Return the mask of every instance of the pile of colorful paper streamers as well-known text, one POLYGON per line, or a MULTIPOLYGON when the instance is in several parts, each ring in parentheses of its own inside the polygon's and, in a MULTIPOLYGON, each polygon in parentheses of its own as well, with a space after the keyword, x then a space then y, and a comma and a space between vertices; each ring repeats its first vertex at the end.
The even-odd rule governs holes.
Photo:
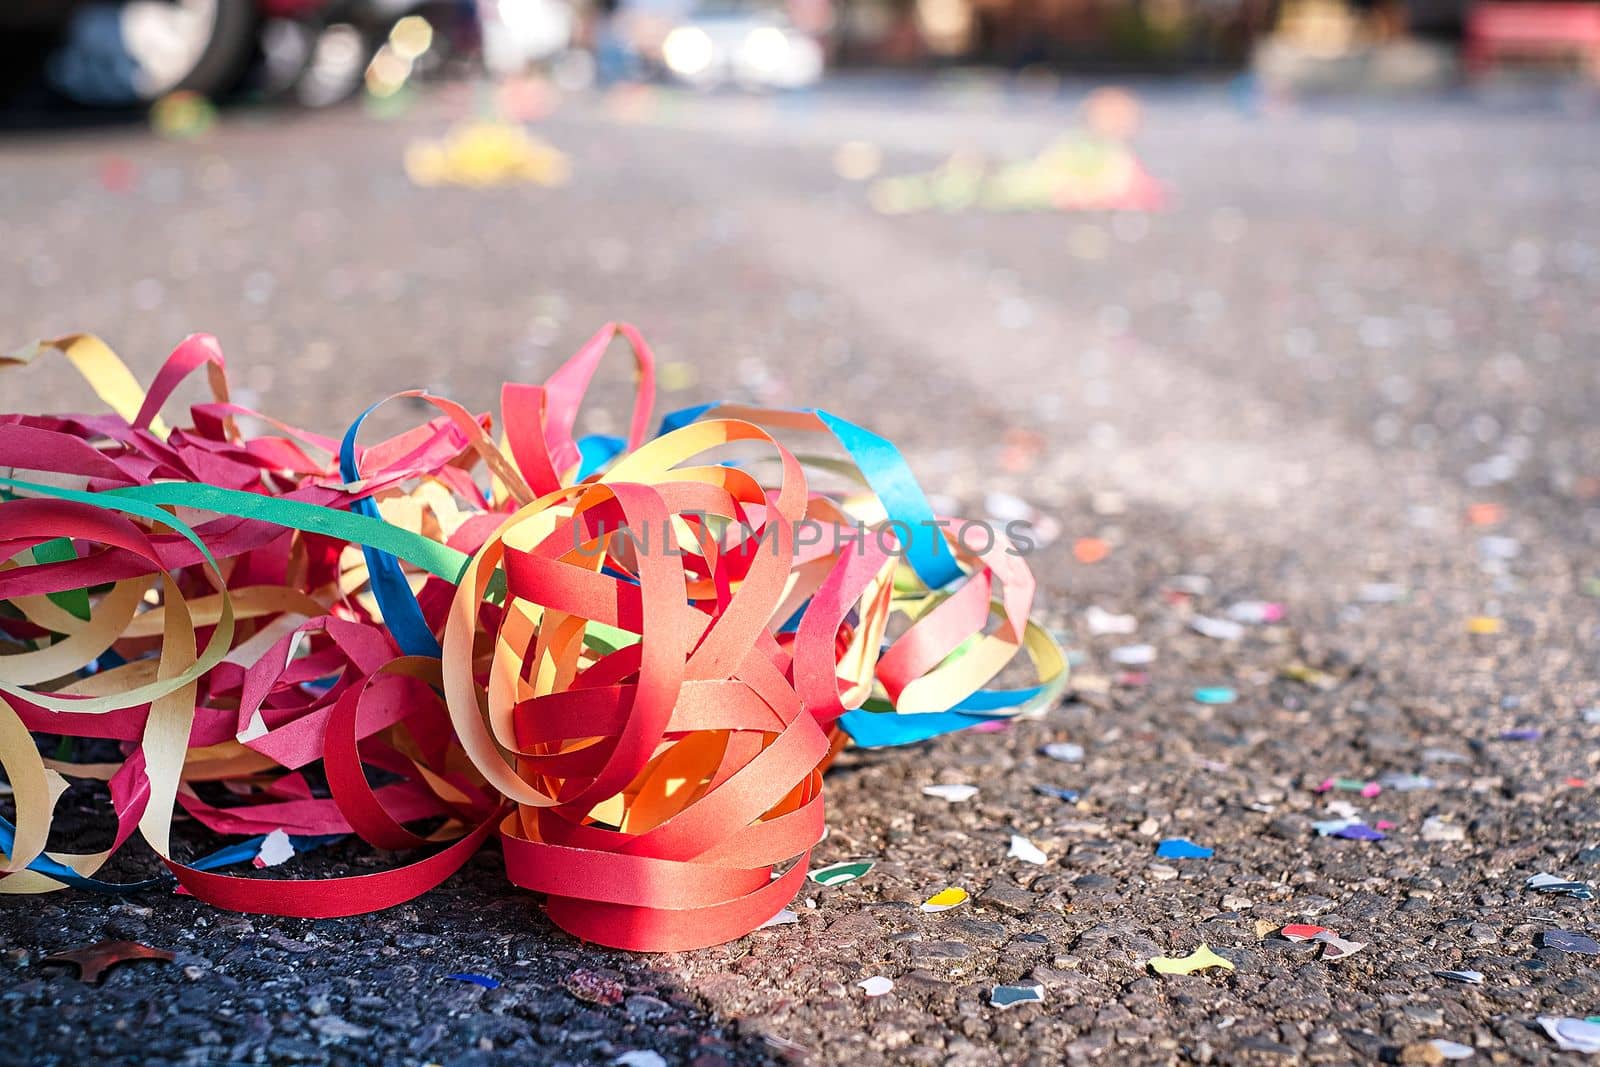
POLYGON ((995 166, 972 154, 955 154, 933 171, 878 179, 868 190, 872 207, 884 214, 908 214, 931 211, 957 212, 975 209, 999 212, 1060 211, 1158 211, 1167 204, 1165 187, 1151 176, 1127 145, 1117 140, 1080 135, 1064 138, 1028 160, 995 166))
POLYGON ((490 120, 477 120, 456 125, 440 140, 415 139, 406 149, 404 164, 407 175, 414 184, 425 187, 444 185, 483 187, 520 183, 554 186, 564 185, 570 176, 570 162, 564 153, 516 124, 490 120))
POLYGON ((339 441, 298 430, 231 402, 220 346, 204 334, 183 341, 144 391, 106 345, 87 334, 60 338, 0 360, 0 369, 64 355, 111 409, 100 414, 0 414, 0 759, 14 795, 15 822, 0 822, 3 893, 39 893, 70 886, 116 894, 170 882, 111 883, 97 874, 137 831, 189 895, 234 910, 314 917, 356 914, 399 904, 440 883, 496 832, 513 882, 547 894, 550 918, 582 939, 630 949, 675 950, 732 940, 772 917, 795 895, 823 826, 821 773, 848 738, 867 746, 906 743, 1050 704, 1067 681, 1062 650, 1030 616, 1035 583, 1003 534, 978 552, 939 519, 890 442, 828 413, 711 405, 670 415, 649 438, 655 361, 631 326, 605 327, 543 385, 504 385, 500 422, 425 392, 398 393, 437 415, 381 443, 358 445, 364 412, 339 441), (251 842, 190 862, 177 857, 170 828, 178 810, 213 832, 287 836, 301 850, 350 833, 379 850, 418 850, 425 857, 380 873, 321 879, 226 875, 216 868, 255 856, 251 842), (619 334, 633 350, 637 390, 626 438, 573 435, 579 408, 601 359, 619 334), (109 848, 85 852, 51 820, 63 792, 75 786, 74 809, 102 797, 116 822, 109 848), (171 429, 159 414, 182 380, 204 369, 212 396, 171 429), (1012 660, 1032 665, 1031 684, 999 689, 1012 660))

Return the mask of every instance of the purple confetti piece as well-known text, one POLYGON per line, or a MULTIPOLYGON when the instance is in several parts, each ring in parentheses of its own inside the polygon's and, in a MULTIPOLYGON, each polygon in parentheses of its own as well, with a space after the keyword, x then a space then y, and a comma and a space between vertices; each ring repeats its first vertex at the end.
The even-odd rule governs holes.
POLYGON ((1385 840, 1386 834, 1363 823, 1354 823, 1333 832, 1331 836, 1352 840, 1374 841, 1385 840))

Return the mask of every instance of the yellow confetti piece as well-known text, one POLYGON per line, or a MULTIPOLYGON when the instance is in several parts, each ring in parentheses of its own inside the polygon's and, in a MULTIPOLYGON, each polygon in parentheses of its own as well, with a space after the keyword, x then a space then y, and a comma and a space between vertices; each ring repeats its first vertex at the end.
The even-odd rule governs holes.
POLYGON ((1154 971, 1161 974, 1188 974, 1214 967, 1221 967, 1232 971, 1235 965, 1218 955, 1203 943, 1189 956, 1180 958, 1168 957, 1156 957, 1149 960, 1147 965, 1154 971))
POLYGON ((956 887, 949 887, 931 897, 921 905, 921 910, 929 913, 946 911, 965 903, 970 895, 963 889, 956 887))
POLYGON ((1470 634, 1477 635, 1494 635, 1503 631, 1503 620, 1489 616, 1475 616, 1468 619, 1467 624, 1467 629, 1470 634))

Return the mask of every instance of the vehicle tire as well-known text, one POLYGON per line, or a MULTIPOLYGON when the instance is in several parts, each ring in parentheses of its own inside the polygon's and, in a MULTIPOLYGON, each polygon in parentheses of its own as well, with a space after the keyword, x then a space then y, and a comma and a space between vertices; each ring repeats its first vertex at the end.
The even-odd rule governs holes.
POLYGON ((312 109, 330 107, 348 100, 361 88, 366 70, 377 47, 359 27, 346 22, 337 22, 315 29, 307 60, 290 91, 291 98, 301 106, 312 109))
POLYGON ((172 92, 185 90, 216 98, 236 88, 248 70, 255 52, 258 21, 254 0, 129 0, 119 3, 95 2, 76 9, 60 46, 48 61, 46 78, 53 89, 77 103, 93 106, 129 107, 146 105, 172 92))

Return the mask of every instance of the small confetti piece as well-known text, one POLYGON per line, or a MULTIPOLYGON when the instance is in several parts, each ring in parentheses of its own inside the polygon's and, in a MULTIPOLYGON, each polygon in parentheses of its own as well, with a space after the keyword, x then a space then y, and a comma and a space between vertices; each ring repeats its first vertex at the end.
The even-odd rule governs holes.
POLYGON ((895 983, 890 978, 880 975, 867 978, 857 983, 868 997, 879 997, 887 994, 894 989, 895 983))
POLYGON ((1336 687, 1339 681, 1331 674, 1303 664, 1295 663, 1280 669, 1280 676, 1318 690, 1327 691, 1336 687))
POLYGON ((1013 834, 1011 837, 1008 858, 1015 858, 1031 864, 1042 865, 1048 863, 1048 858, 1046 854, 1024 836, 1013 834))
POLYGON ((1471 504, 1467 510, 1467 519, 1470 524, 1476 526, 1495 525, 1502 521, 1504 514, 1504 510, 1499 504, 1487 502, 1471 504))
POLYGON ((1056 742, 1042 746, 1040 752, 1047 757, 1061 762, 1076 763, 1080 762, 1084 759, 1085 753, 1083 746, 1077 744, 1064 742, 1056 742))
POLYGON ((1137 630, 1138 620, 1133 614, 1116 614, 1103 609, 1096 605, 1092 605, 1084 613, 1085 622, 1091 635, 1131 635, 1137 630))
POLYGON ((1587 955, 1600 955, 1600 943, 1585 935, 1563 930, 1552 930, 1541 933, 1541 946, 1565 952, 1587 955))
POLYGON ((1322 950, 1320 958, 1329 961, 1339 960, 1358 953, 1368 947, 1368 943, 1357 942, 1343 939, 1331 930, 1326 930, 1315 936, 1312 940, 1321 944, 1322 950))
POLYGON ((1094 564, 1102 561, 1110 555, 1111 547, 1107 542, 1099 538, 1088 537, 1078 539, 1073 545, 1073 552, 1076 559, 1085 564, 1094 564))
POLYGON ((1386 836, 1383 832, 1358 821, 1348 824, 1331 832, 1330 836, 1348 840, 1375 841, 1384 840, 1386 836))
POLYGON ((1200 859, 1211 858, 1214 853, 1213 849, 1199 845, 1185 838, 1171 838, 1162 840, 1158 845, 1156 855, 1163 858, 1176 858, 1180 859, 1189 858, 1200 859))
POLYGON ((1070 803, 1075 803, 1079 800, 1081 795, 1078 790, 1068 789, 1040 783, 1033 786, 1034 791, 1038 794, 1055 798, 1070 803))
POLYGON ((808 876, 814 883, 825 886, 830 886, 849 882, 861 878, 873 868, 874 861, 856 861, 830 865, 810 872, 808 876))
POLYGON ((1205 705, 1230 705, 1237 701, 1237 691, 1227 687, 1203 687, 1195 689, 1192 695, 1195 702, 1205 705))
POLYGON ((934 784, 923 787, 922 792, 926 795, 942 799, 951 803, 960 803, 971 799, 978 794, 979 789, 976 785, 956 783, 952 784, 934 784))
POLYGON ((1474 970, 1435 970, 1434 975, 1465 984, 1482 985, 1484 981, 1484 973, 1474 970))
POLYGON ((252 864, 258 869, 278 866, 294 856, 296 852, 288 834, 281 828, 266 835, 252 864))
POLYGON ((1475 1047, 1444 1039, 1432 1039, 1429 1043, 1445 1060, 1459 1060, 1469 1058, 1476 1052, 1475 1047))
POLYGON ((1384 788, 1399 792, 1408 792, 1435 789, 1437 784, 1433 779, 1423 776, 1407 773, 1394 773, 1384 775, 1378 780, 1380 785, 1384 788))
POLYGON ((173 961, 173 952, 130 941, 109 941, 49 955, 40 960, 41 964, 60 964, 76 966, 79 980, 88 983, 97 983, 105 970, 120 963, 142 960, 173 961))
POLYGON ((457 973, 446 975, 447 979, 459 981, 476 985, 486 989, 500 988, 501 982, 486 975, 471 973, 457 973))
POLYGON ((1043 985, 1035 985, 1022 986, 996 986, 992 988, 990 996, 991 1005, 1002 1010, 1029 1003, 1042 1003, 1044 999, 1043 985))
POLYGON ((1291 924, 1283 927, 1278 931, 1281 936, 1293 942, 1301 942, 1313 939, 1321 934, 1329 932, 1326 928, 1314 925, 1304 924, 1291 924))
POLYGON ((1110 658, 1114 663, 1124 666, 1139 666, 1151 664, 1156 658, 1156 650, 1153 645, 1143 644, 1119 646, 1110 653, 1110 658))
POLYGON ((965 890, 957 887, 949 887, 931 897, 921 905, 921 911, 928 913, 935 913, 950 910, 966 902, 969 895, 965 890))
POLYGON ((1566 880, 1547 873, 1538 873, 1528 879, 1524 887, 1539 893, 1563 896, 1581 900, 1593 900, 1595 895, 1589 883, 1566 880))
POLYGON ((667 1062, 663 1056, 651 1050, 633 1050, 621 1054, 610 1062, 617 1067, 666 1067, 667 1062))
POLYGON ((1499 618, 1487 616, 1475 616, 1468 619, 1466 625, 1468 633, 1474 635, 1492 635, 1499 634, 1503 628, 1503 621, 1499 618))
POLYGON ((800 920, 797 913, 788 909, 783 909, 756 929, 765 929, 778 926, 794 924, 800 920))
POLYGON ((1148 966, 1157 973, 1185 975, 1217 966, 1233 971, 1234 965, 1210 949, 1208 945, 1202 944, 1188 957, 1156 957, 1148 960, 1148 966))
POLYGON ((1600 1025, 1576 1018, 1540 1016, 1536 1020, 1561 1050, 1592 1054, 1600 1051, 1600 1025))
POLYGON ((1285 618, 1285 610, 1282 604, 1263 601, 1243 601, 1231 605, 1227 610, 1228 618, 1241 624, 1256 625, 1279 622, 1285 618))
POLYGON ((1245 628, 1237 622, 1200 615, 1190 618, 1189 625, 1191 629, 1204 636, 1223 641, 1238 641, 1245 636, 1245 628))

